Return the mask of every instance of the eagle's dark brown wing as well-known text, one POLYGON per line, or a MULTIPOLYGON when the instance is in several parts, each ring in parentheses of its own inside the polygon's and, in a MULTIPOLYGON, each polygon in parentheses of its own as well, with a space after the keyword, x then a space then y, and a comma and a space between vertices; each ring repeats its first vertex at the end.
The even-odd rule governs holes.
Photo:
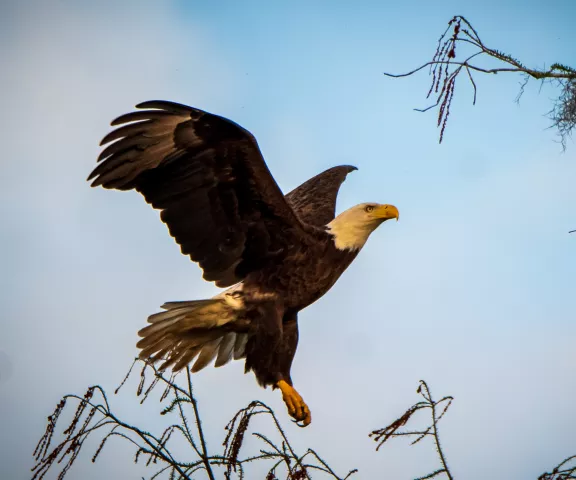
POLYGON ((226 287, 240 281, 250 272, 262 268, 272 257, 281 262, 283 253, 296 243, 311 240, 307 232, 314 227, 303 224, 287 202, 268 169, 255 139, 249 132, 228 119, 180 104, 163 101, 148 101, 136 106, 145 110, 125 114, 113 121, 112 125, 125 125, 109 133, 102 141, 102 145, 113 142, 104 149, 98 159, 100 163, 89 176, 93 186, 123 190, 135 189, 144 195, 146 201, 161 211, 161 217, 183 252, 202 267, 205 280, 214 281, 219 287, 226 287))
POLYGON ((320 227, 325 225, 332 221, 335 217, 336 200, 340 186, 344 181, 349 173, 357 169, 357 167, 345 165, 330 168, 308 180, 287 194, 285 198, 296 213, 303 222, 320 227))

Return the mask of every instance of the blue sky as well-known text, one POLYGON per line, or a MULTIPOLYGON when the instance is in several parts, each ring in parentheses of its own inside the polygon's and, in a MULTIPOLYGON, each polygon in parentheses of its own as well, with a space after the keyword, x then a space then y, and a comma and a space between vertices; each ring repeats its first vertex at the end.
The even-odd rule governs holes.
MULTIPOLYGON (((136 332, 164 301, 203 298, 217 293, 173 243, 154 211, 137 194, 90 189, 84 179, 93 167, 109 121, 141 101, 158 98, 190 104, 233 119, 254 133, 275 177, 285 192, 331 165, 352 164, 359 167, 342 186, 338 210, 366 201, 394 203, 401 212, 401 222, 383 225, 330 293, 300 315, 301 340, 293 369, 294 382, 312 409, 315 422, 304 431, 290 426, 279 393, 260 389, 239 363, 202 372, 194 379, 211 445, 218 450, 226 422, 236 410, 257 397, 277 409, 297 447, 314 447, 339 471, 360 467, 359 478, 411 478, 431 471, 436 466, 431 445, 411 448, 400 442, 376 454, 368 432, 389 422, 415 401, 417 380, 425 378, 436 395, 452 394, 456 400, 442 427, 444 446, 457 479, 534 478, 574 452, 576 376, 574 275, 576 238, 567 231, 576 228, 576 147, 571 140, 564 155, 546 116, 556 90, 530 82, 519 105, 515 104, 520 76, 477 77, 478 103, 472 108, 472 88, 460 79, 444 143, 438 146, 435 112, 417 113, 412 108, 427 106, 428 77, 425 73, 402 80, 385 78, 382 71, 404 72, 428 60, 447 21, 455 14, 465 14, 488 45, 513 54, 529 66, 540 67, 558 61, 575 66, 574 1, 540 2, 343 2, 41 1, 29 0, 0 6, 0 56, 3 66, 0 123, 4 151, 0 160, 0 301, 4 309, 0 318, 0 478, 28 479, 32 450, 54 405, 65 392, 80 392, 95 382, 112 391, 136 355, 136 332)), ((75 466, 70 478, 137 477, 141 471, 119 443, 92 466, 87 453, 75 466)), ((120 414, 153 430, 162 427, 155 405, 139 407, 128 389, 114 400, 120 414)))

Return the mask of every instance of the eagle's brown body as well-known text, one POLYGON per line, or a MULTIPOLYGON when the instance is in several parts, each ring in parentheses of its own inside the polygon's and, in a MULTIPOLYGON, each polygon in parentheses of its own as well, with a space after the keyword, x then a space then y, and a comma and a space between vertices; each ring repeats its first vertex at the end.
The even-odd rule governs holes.
POLYGON ((249 274, 243 282, 245 296, 252 290, 256 296, 268 295, 276 297, 286 310, 293 310, 300 311, 316 301, 330 289, 358 254, 358 251, 340 250, 336 248, 333 241, 323 237, 328 236, 324 232, 317 242, 310 245, 300 246, 287 254, 281 263, 268 265, 260 271, 249 274))
POLYGON ((332 241, 322 241, 287 256, 285 261, 256 273, 249 275, 244 282, 243 290, 246 304, 252 304, 255 317, 250 323, 250 328, 261 334, 251 335, 246 347, 246 371, 253 370, 259 385, 273 385, 282 379, 292 384, 290 369, 298 342, 297 313, 320 298, 330 289, 359 252, 338 250, 332 241), (266 318, 263 322, 257 318, 266 318))

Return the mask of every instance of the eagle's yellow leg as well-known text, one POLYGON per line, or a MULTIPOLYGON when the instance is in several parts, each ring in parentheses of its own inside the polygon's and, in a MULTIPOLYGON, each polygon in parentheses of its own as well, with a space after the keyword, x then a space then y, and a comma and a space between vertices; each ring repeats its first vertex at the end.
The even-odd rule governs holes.
POLYGON ((298 422, 302 422, 301 426, 305 427, 311 423, 311 414, 310 410, 298 392, 284 380, 281 380, 275 385, 281 390, 283 398, 288 410, 288 413, 298 422))

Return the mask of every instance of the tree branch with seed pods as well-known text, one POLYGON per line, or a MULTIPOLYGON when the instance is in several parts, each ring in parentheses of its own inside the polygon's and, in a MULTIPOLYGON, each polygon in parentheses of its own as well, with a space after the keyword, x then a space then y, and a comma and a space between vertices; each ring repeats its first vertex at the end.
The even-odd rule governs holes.
POLYGON ((435 103, 425 108, 415 110, 423 112, 438 107, 437 125, 440 129, 439 142, 443 140, 449 116, 457 78, 463 73, 470 82, 473 89, 473 106, 477 101, 477 86, 473 76, 478 73, 487 74, 510 73, 522 74, 524 78, 517 101, 522 94, 526 85, 531 78, 542 81, 552 81, 561 91, 548 115, 552 122, 551 126, 557 129, 563 149, 565 150, 567 141, 576 125, 576 69, 559 63, 554 63, 547 69, 539 69, 529 68, 517 59, 498 50, 487 46, 481 39, 478 33, 464 16, 455 16, 449 21, 448 26, 437 42, 437 48, 432 59, 412 71, 401 74, 383 73, 389 77, 398 78, 410 76, 428 67, 431 83, 426 98, 435 97, 435 103), (491 68, 480 67, 476 62, 484 56, 502 62, 503 67, 491 68), (456 60, 461 50, 470 51, 463 47, 472 47, 472 52, 462 56, 463 60, 456 60))
POLYGON ((65 395, 48 418, 47 427, 33 454, 36 462, 32 470, 32 480, 42 480, 49 470, 60 468, 58 479, 64 478, 78 457, 87 438, 99 433, 102 438, 98 447, 92 455, 92 462, 96 461, 108 441, 112 438, 119 438, 134 445, 135 449, 134 463, 145 458, 146 465, 156 469, 149 479, 164 478, 183 480, 197 478, 204 471, 204 478, 215 480, 219 472, 228 480, 245 478, 244 466, 255 461, 268 463, 266 480, 310 480, 312 471, 322 473, 324 479, 347 480, 357 471, 353 470, 344 476, 339 476, 312 448, 300 453, 292 446, 272 409, 262 402, 254 401, 236 413, 225 428, 226 432, 222 454, 211 454, 208 449, 197 401, 194 395, 189 369, 185 371, 182 387, 177 381, 179 374, 168 377, 151 364, 136 360, 115 393, 126 383, 137 361, 142 364, 137 394, 141 399, 140 404, 144 403, 157 385, 162 384, 164 389, 159 401, 165 405, 160 415, 177 414, 178 422, 169 426, 158 436, 125 422, 113 413, 106 392, 99 386, 91 386, 83 396, 73 394, 65 395), (240 456, 252 418, 262 415, 270 417, 273 428, 270 436, 255 432, 250 436, 262 443, 258 454, 244 457, 240 456), (71 401, 77 404, 73 419, 62 432, 63 438, 56 446, 52 445, 61 414, 71 401), (168 442, 178 437, 191 448, 187 458, 181 459, 171 452, 168 442), (192 423, 188 418, 191 413, 193 417, 192 423))
MULTIPOLYGON (((344 476, 338 475, 316 451, 308 448, 303 454, 296 451, 271 408, 259 401, 254 401, 238 411, 226 426, 222 452, 217 455, 209 452, 189 372, 168 377, 148 363, 136 360, 115 392, 116 395, 128 379, 136 363, 142 363, 137 394, 142 405, 159 383, 165 388, 159 399, 164 406, 160 415, 176 414, 179 420, 166 428, 159 436, 124 421, 114 414, 105 391, 99 386, 90 387, 83 396, 72 394, 65 395, 48 418, 47 426, 33 453, 36 463, 32 469, 32 480, 41 480, 52 470, 58 470, 58 480, 63 480, 79 456, 87 438, 99 434, 101 439, 98 447, 92 452, 91 461, 95 462, 111 438, 127 441, 135 447, 134 462, 144 461, 147 467, 154 469, 149 479, 189 480, 202 478, 231 480, 253 478, 246 475, 245 467, 253 462, 266 463, 264 480, 304 480, 319 479, 349 480, 358 470, 351 470, 344 476), (53 445, 58 426, 62 423, 61 414, 72 403, 77 404, 73 417, 61 433, 62 438, 57 445, 53 445), (262 415, 270 420, 270 434, 253 432, 247 437, 252 419, 262 415), (191 448, 184 458, 179 458, 170 450, 178 437, 191 448), (259 446, 258 453, 241 456, 248 438, 255 440, 259 446), (184 387, 177 382, 177 376, 185 376, 184 387), (188 418, 191 412, 194 419, 192 423, 188 418)), ((435 401, 426 382, 421 380, 417 392, 423 399, 407 409, 405 413, 386 427, 374 431, 369 434, 377 443, 376 451, 393 438, 411 438, 413 445, 427 438, 433 440, 439 463, 439 468, 414 480, 426 480, 442 475, 451 480, 455 478, 449 467, 440 440, 438 424, 447 412, 453 400, 450 395, 435 401), (430 413, 431 422, 428 427, 404 429, 418 411, 430 413)), ((542 474, 537 480, 576 480, 576 455, 565 459, 550 472, 542 474)))

